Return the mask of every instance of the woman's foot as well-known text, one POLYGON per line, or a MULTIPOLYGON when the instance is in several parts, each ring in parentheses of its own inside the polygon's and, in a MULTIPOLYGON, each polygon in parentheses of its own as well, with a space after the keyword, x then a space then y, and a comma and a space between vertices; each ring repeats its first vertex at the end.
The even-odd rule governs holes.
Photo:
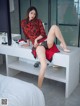
POLYGON ((66 46, 65 48, 61 42, 60 46, 63 50, 65 52, 69 53, 70 51, 66 46))

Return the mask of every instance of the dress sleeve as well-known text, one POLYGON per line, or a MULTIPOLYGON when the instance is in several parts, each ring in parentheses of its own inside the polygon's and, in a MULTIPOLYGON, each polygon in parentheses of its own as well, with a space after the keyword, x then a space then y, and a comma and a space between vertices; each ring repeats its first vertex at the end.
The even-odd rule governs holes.
POLYGON ((21 23, 21 27, 24 34, 27 40, 28 39, 30 38, 27 36, 26 29, 26 24, 25 20, 22 20, 21 23))
POLYGON ((44 37, 46 37, 47 36, 44 28, 43 24, 41 20, 39 20, 39 22, 40 34, 44 37))

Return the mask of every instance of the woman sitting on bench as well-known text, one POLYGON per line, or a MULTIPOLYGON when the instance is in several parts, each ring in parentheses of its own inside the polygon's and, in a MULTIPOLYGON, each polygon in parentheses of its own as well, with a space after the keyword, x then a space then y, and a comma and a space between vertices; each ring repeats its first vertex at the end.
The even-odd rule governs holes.
POLYGON ((30 45, 30 41, 31 41, 33 45, 32 52, 35 58, 38 57, 40 61, 41 65, 41 66, 38 79, 38 87, 41 88, 42 86, 43 81, 45 72, 46 71, 47 63, 46 59, 50 61, 51 61, 54 54, 55 53, 59 52, 58 48, 57 47, 54 42, 56 36, 57 38, 61 43, 60 44, 60 45, 64 52, 70 52, 70 50, 68 49, 63 37, 59 28, 57 25, 52 25, 52 26, 49 31, 48 36, 47 36, 45 31, 44 28, 44 27, 41 20, 39 19, 38 18, 38 13, 36 8, 32 6, 33 7, 30 7, 27 11, 27 15, 25 20, 24 18, 21 22, 21 26, 26 37, 27 43, 27 44, 22 45, 26 47, 30 45))

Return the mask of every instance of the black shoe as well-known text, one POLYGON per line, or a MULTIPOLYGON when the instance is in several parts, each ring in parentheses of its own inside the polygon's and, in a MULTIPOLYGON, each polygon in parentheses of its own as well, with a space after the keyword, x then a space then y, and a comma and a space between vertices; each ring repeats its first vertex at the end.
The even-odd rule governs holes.
POLYGON ((37 62, 34 64, 34 67, 37 67, 35 68, 39 67, 40 63, 41 62, 37 62))

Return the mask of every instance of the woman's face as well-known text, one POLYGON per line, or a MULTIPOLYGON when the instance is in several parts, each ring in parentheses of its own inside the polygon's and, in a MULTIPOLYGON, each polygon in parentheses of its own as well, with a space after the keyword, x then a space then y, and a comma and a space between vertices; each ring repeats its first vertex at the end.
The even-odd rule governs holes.
POLYGON ((35 10, 33 10, 29 12, 29 21, 34 19, 36 15, 36 14, 35 10))

